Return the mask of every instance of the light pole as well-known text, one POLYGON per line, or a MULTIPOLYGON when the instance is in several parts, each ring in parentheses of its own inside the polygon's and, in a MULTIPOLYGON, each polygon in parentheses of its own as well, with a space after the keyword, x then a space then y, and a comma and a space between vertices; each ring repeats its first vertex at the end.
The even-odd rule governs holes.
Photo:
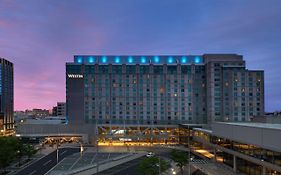
POLYGON ((56 153, 57 163, 58 165, 59 159, 59 152, 58 145, 58 141, 56 139, 56 153))
POLYGON ((81 143, 80 147, 80 151, 81 157, 82 157, 84 149, 83 145, 81 143))
POLYGON ((157 158, 159 158, 159 175, 160 175, 161 171, 161 167, 160 166, 161 166, 160 161, 160 156, 157 158))
POLYGON ((190 169, 191 171, 190 162, 190 155, 191 151, 190 148, 191 150, 190 145, 190 128, 188 123, 188 151, 189 149, 188 154, 188 174, 190 175, 190 169))
MULTIPOLYGON (((98 141, 98 137, 99 133, 98 128, 97 122, 98 123, 96 118, 96 147, 97 145, 96 153, 96 157, 98 157, 98 153, 99 151, 98 148, 99 150, 98 141)), ((97 158, 96 169, 96 175, 98 175, 99 167, 98 160, 97 158)))

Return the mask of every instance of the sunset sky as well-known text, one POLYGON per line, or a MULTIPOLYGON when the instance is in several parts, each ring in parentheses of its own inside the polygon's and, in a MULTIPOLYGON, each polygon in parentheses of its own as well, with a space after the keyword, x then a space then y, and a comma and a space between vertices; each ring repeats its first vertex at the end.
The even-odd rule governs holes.
POLYGON ((65 101, 65 62, 72 62, 74 54, 131 55, 145 55, 182 54, 191 55, 209 53, 235 53, 243 55, 249 69, 265 70, 265 111, 281 110, 281 0, 275 0, 162 0, 51 0, 0 0, 0 56, 14 62, 15 90, 15 109, 19 110, 35 108, 50 108, 55 105, 57 101, 65 101))

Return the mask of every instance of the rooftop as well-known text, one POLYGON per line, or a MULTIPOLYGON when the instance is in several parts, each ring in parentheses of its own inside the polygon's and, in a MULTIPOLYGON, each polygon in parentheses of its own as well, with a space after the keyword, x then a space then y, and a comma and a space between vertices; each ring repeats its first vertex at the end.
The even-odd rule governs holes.
POLYGON ((231 125, 241 126, 250 127, 259 128, 270 129, 274 129, 281 130, 281 124, 264 123, 256 123, 242 122, 244 123, 240 122, 217 122, 219 123, 231 125))
POLYGON ((203 64, 203 57, 198 55, 146 55, 125 56, 118 56, 92 55, 75 55, 74 58, 74 63, 79 64, 105 64, 105 65, 109 64, 120 65, 125 64, 129 65, 144 64, 161 64, 159 65, 166 64, 172 65, 181 64, 203 64))

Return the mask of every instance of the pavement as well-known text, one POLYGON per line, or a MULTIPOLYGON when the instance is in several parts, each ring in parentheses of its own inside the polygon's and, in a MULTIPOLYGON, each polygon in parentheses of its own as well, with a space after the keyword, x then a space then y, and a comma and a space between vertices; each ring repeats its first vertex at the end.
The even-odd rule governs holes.
POLYGON ((119 153, 99 152, 100 153, 94 152, 86 152, 82 154, 78 153, 77 153, 67 157, 64 159, 58 164, 50 171, 47 173, 48 175, 59 174, 65 174, 69 173, 82 172, 82 171, 94 168, 98 164, 104 164, 112 162, 125 158, 132 156, 132 154, 128 153, 119 153))
MULTIPOLYGON (((137 169, 139 162, 145 158, 144 155, 148 152, 154 152, 156 157, 158 156, 166 160, 170 161, 171 168, 162 174, 165 175, 172 175, 175 170, 177 175, 181 172, 178 167, 176 167, 175 163, 171 161, 170 153, 171 149, 178 149, 184 151, 188 151, 188 149, 183 147, 169 146, 170 147, 162 146, 146 146, 148 147, 140 146, 121 147, 99 146, 99 155, 95 155, 96 153, 96 147, 91 147, 87 148, 85 152, 84 157, 79 154, 80 148, 59 148, 59 164, 57 164, 57 154, 54 148, 46 148, 40 151, 39 155, 44 156, 38 160, 27 166, 23 169, 13 174, 16 175, 43 175, 47 173, 53 172, 57 172, 67 170, 78 169, 86 165, 92 165, 83 174, 94 174, 96 171, 96 162, 105 162, 99 165, 99 175, 138 175, 137 169), (116 161, 112 158, 131 153, 133 156, 129 156, 116 161), (140 154, 133 154, 134 153, 142 153, 140 154)), ((233 175, 237 175, 230 169, 226 168, 218 163, 213 162, 209 160, 205 160, 199 157, 194 155, 195 159, 194 158, 191 164, 191 172, 195 171, 196 169, 201 171, 208 175, 220 175, 224 174, 233 175)), ((188 167, 184 167, 184 174, 188 174, 188 167)))
MULTIPOLYGON (((15 175, 43 175, 46 173, 57 164, 57 153, 58 152, 54 151, 49 154, 41 158, 35 162, 27 166, 23 169, 15 173, 15 175)), ((58 161, 60 162, 62 160, 66 157, 75 153, 79 152, 81 150, 78 148, 60 148, 59 151, 59 157, 58 161)))
POLYGON ((97 174, 100 175, 142 175, 136 171, 136 169, 138 165, 145 157, 141 157, 137 159, 135 159, 133 160, 116 166, 112 168, 105 170, 97 174))
MULTIPOLYGON (((225 175, 223 174, 232 175, 238 175, 229 168, 226 168, 225 165, 220 164, 222 163, 217 163, 210 160, 205 159, 194 154, 192 154, 193 159, 191 165, 191 173, 195 172, 197 174, 218 175, 225 175)), ((142 159, 143 161, 144 157, 137 159, 128 162, 111 168, 106 170, 99 173, 99 175, 139 175, 137 171, 138 164, 142 159)), ((188 149, 181 146, 180 147, 174 146, 159 146, 157 147, 131 147, 129 148, 131 152, 140 152, 138 151, 147 152, 154 152, 155 156, 159 156, 167 160, 171 159, 170 154, 171 149, 176 149, 184 151, 188 151, 188 149)), ((179 169, 175 164, 174 162, 171 162, 171 168, 162 174, 165 175, 171 175, 173 174, 171 169, 173 168, 176 173, 176 174, 180 174, 180 170, 179 169)), ((188 171, 188 166, 184 166, 184 174, 189 174, 188 171)), ((110 149, 115 149, 113 148, 107 148, 110 149)))
MULTIPOLYGON (((137 170, 139 163, 145 158, 143 155, 142 157, 135 159, 131 161, 126 162, 126 163, 115 166, 109 169, 107 169, 97 174, 100 175, 140 175, 137 170)), ((155 156, 159 156, 164 159, 169 160, 170 160, 170 154, 171 149, 163 147, 159 148, 160 147, 151 146, 144 147, 136 146, 134 147, 129 147, 129 151, 132 152, 140 152, 144 153, 144 156, 147 152, 151 152, 155 153, 155 156)), ((119 149, 126 149, 128 148, 124 148, 120 147, 119 149)), ((107 148, 110 149, 115 149, 113 148, 107 148)))

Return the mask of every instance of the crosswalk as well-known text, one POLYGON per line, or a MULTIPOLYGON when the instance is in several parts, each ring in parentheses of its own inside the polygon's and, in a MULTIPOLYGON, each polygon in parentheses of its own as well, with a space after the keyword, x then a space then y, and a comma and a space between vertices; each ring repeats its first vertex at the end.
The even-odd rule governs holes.
POLYGON ((194 159, 190 161, 194 164, 206 164, 211 163, 206 160, 200 159, 194 159))

